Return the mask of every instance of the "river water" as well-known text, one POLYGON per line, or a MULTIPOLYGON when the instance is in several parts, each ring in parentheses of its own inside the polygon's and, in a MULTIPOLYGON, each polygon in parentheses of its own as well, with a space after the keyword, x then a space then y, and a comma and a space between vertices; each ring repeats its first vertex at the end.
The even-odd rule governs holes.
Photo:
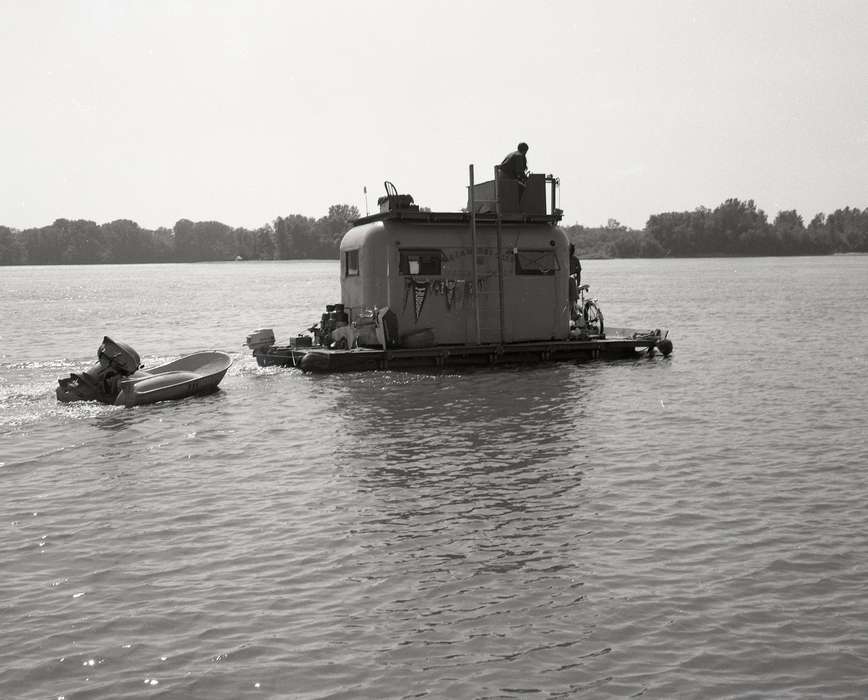
POLYGON ((259 369, 241 343, 252 329, 271 325, 284 340, 317 319, 324 305, 339 298, 337 262, 0 268, 0 698, 190 698, 859 697, 868 696, 868 293, 868 256, 818 258, 584 261, 584 274, 611 325, 670 328, 675 350, 671 357, 519 368, 308 376, 287 368, 259 369), (235 362, 215 395, 135 408, 56 403, 56 378, 90 366, 104 334, 134 346, 147 366, 199 349, 226 349, 235 362))

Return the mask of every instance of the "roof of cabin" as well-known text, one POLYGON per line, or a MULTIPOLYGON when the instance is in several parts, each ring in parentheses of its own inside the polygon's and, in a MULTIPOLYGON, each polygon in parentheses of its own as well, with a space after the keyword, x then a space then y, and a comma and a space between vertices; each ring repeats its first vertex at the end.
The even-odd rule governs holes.
MULTIPOLYGON (((360 225, 378 221, 402 221, 425 224, 462 223, 469 223, 471 218, 470 212, 438 212, 422 211, 415 209, 397 209, 384 212, 380 212, 356 219, 352 221, 353 225, 360 225)), ((545 223, 554 224, 560 221, 563 215, 560 209, 556 209, 553 214, 529 214, 523 213, 501 214, 499 218, 501 223, 505 224, 520 223, 545 223)), ((499 217, 494 213, 476 213, 476 219, 477 225, 493 225, 497 223, 499 217)))

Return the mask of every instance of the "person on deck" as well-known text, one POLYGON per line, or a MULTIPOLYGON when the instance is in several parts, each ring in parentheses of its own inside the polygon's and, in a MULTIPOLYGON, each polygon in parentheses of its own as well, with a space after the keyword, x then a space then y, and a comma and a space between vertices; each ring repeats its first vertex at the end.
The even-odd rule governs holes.
POLYGON ((526 154, 529 149, 528 144, 522 142, 518 144, 517 150, 510 153, 504 158, 500 165, 501 173, 505 176, 520 182, 526 182, 528 168, 526 154))
POLYGON ((570 269, 569 282, 569 296, 571 315, 571 320, 576 321, 581 314, 578 308, 579 289, 581 277, 581 264, 578 257, 575 252, 575 245, 570 242, 569 249, 569 265, 570 269))
POLYGON ((500 165, 501 176, 517 182, 518 186, 519 202, 524 192, 527 184, 528 176, 528 168, 526 154, 529 148, 527 143, 522 142, 517 145, 517 150, 510 153, 504 158, 500 165))
POLYGON ((581 273, 582 269, 580 261, 575 252, 575 245, 571 243, 569 247, 570 263, 570 275, 575 277, 577 286, 581 286, 581 273))

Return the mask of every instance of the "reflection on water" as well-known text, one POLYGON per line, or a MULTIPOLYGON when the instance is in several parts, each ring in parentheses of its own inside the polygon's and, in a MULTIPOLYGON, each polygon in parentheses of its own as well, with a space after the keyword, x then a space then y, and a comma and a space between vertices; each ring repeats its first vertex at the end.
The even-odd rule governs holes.
POLYGON ((336 380, 329 388, 336 396, 335 405, 342 420, 341 429, 348 439, 340 442, 342 462, 366 466, 363 481, 394 484, 404 477, 415 488, 446 479, 455 484, 464 478, 541 468, 549 463, 568 464, 574 456, 577 432, 590 394, 594 391, 594 376, 577 366, 563 365, 540 368, 505 369, 429 375, 379 373, 346 381, 336 380))
POLYGON ((106 406, 106 410, 98 414, 93 421, 93 425, 100 430, 115 432, 123 431, 145 422, 152 417, 151 412, 157 412, 159 420, 171 423, 172 419, 180 414, 189 414, 190 410, 217 411, 226 394, 218 387, 216 391, 205 395, 188 397, 177 401, 166 401, 130 407, 118 406, 106 406))
POLYGON ((436 374, 382 373, 330 382, 345 439, 339 441, 336 458, 343 472, 366 498, 351 527, 361 548, 355 561, 360 574, 370 575, 379 605, 372 610, 352 614, 357 625, 384 629, 380 661, 411 688, 416 667, 439 676, 465 678, 442 686, 444 692, 462 694, 466 683, 480 683, 505 661, 516 663, 514 672, 500 674, 492 689, 514 687, 530 692, 563 684, 562 673, 585 676, 579 656, 599 651, 582 646, 590 629, 575 617, 583 600, 582 531, 575 522, 584 505, 582 451, 576 444, 577 430, 588 408, 588 393, 598 390, 599 376, 580 366, 556 366, 436 374), (550 678, 529 677, 523 663, 538 654, 551 654, 550 678), (387 571, 410 571, 411 587, 391 581, 387 571), (527 642, 516 647, 517 636, 527 642))

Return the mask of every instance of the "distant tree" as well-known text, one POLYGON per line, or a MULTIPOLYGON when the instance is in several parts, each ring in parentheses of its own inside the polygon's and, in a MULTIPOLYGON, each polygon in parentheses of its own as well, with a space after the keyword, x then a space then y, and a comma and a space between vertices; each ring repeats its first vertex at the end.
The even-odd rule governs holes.
POLYGON ((315 219, 297 214, 293 214, 283 218, 286 229, 286 234, 288 242, 288 251, 285 257, 280 259, 297 258, 312 258, 317 257, 317 244, 314 232, 315 219))
POLYGON ((778 212, 772 224, 772 228, 778 248, 777 254, 809 254, 814 252, 802 216, 795 210, 783 210, 778 212))
POLYGON ((829 253, 834 252, 834 248, 830 239, 826 225, 826 216, 822 213, 818 213, 812 219, 806 228, 806 234, 813 253, 829 253))
POLYGON ((100 227, 104 233, 104 244, 99 254, 100 262, 151 262, 155 260, 152 251, 153 246, 148 236, 149 232, 143 231, 135 221, 124 219, 120 219, 104 224, 100 227))
POLYGON ((21 264, 24 260, 24 252, 18 234, 11 229, 5 226, 0 226, 0 265, 16 265, 21 264))
POLYGON ((352 226, 352 222, 360 217, 356 205, 336 204, 329 207, 328 214, 317 222, 317 230, 319 241, 319 257, 338 257, 340 242, 343 236, 352 226))
POLYGON ((255 232, 249 230, 245 228, 237 228, 232 231, 233 247, 233 258, 241 257, 243 259, 248 260, 256 258, 255 245, 255 232))
POLYGON ((780 210, 773 221, 773 226, 782 232, 786 230, 790 231, 801 232, 805 231, 804 221, 801 215, 795 210, 780 210))
POLYGON ((610 218, 605 226, 587 227, 577 224, 569 226, 564 229, 571 243, 575 244, 577 255, 582 258, 637 257, 662 257, 664 252, 659 243, 645 232, 628 228, 616 220, 610 218))
POLYGON ((692 212, 670 212, 650 216, 645 230, 669 256, 761 255, 776 254, 779 248, 775 234, 768 222, 765 213, 757 208, 753 200, 742 201, 731 197, 712 211, 701 206, 692 212))
POLYGON ((330 221, 341 222, 343 226, 348 228, 352 222, 360 217, 359 210, 355 205, 339 204, 334 204, 329 207, 327 217, 330 221))
POLYGON ((254 233, 255 243, 255 258, 263 260, 271 260, 276 258, 275 239, 275 231, 271 224, 267 224, 257 229, 254 233))
POLYGON ((274 222, 274 255, 275 259, 289 259, 292 249, 292 241, 290 240, 288 226, 286 220, 282 217, 277 217, 274 222))
POLYGON ((581 258, 603 258, 610 257, 610 250, 611 236, 609 231, 602 227, 588 227, 578 224, 565 227, 564 231, 571 243, 575 245, 577 255, 581 258))
POLYGON ((34 230, 33 236, 28 238, 28 260, 35 264, 63 264, 62 254, 66 247, 66 242, 62 234, 69 220, 64 219, 57 219, 53 224, 34 230))
POLYGON ((644 231, 639 231, 624 229, 617 237, 613 239, 609 247, 609 256, 620 258, 655 258, 664 256, 664 251, 659 242, 644 231))
POLYGON ((198 248, 198 242, 195 235, 194 223, 188 219, 179 219, 173 227, 174 245, 176 260, 183 261, 190 261, 195 260, 196 252, 198 248))
POLYGON ((62 242, 61 260, 66 264, 91 264, 101 262, 100 254, 103 249, 103 237, 100 229, 95 222, 84 220, 62 220, 57 223, 59 237, 62 242))
POLYGON ((204 221, 194 223, 194 229, 199 245, 198 260, 230 260, 236 257, 233 229, 227 225, 216 221, 204 221))
POLYGON ((691 212, 670 212, 652 215, 648 220, 645 231, 657 244, 666 256, 679 256, 688 257, 707 254, 703 243, 709 226, 709 219, 710 211, 702 206, 691 212))
POLYGON ((152 233, 154 256, 155 262, 165 262, 174 260, 174 235, 173 230, 165 227, 160 227, 152 233))
POLYGON ((710 217, 710 224, 706 241, 709 245, 707 254, 720 255, 744 254, 757 255, 773 254, 774 245, 765 213, 757 208, 754 200, 742 201, 736 198, 730 198, 713 210, 710 217))
POLYGON ((857 208, 846 207, 836 210, 827 217, 825 222, 827 234, 831 240, 835 250, 839 252, 868 252, 868 208, 861 210, 857 208))

